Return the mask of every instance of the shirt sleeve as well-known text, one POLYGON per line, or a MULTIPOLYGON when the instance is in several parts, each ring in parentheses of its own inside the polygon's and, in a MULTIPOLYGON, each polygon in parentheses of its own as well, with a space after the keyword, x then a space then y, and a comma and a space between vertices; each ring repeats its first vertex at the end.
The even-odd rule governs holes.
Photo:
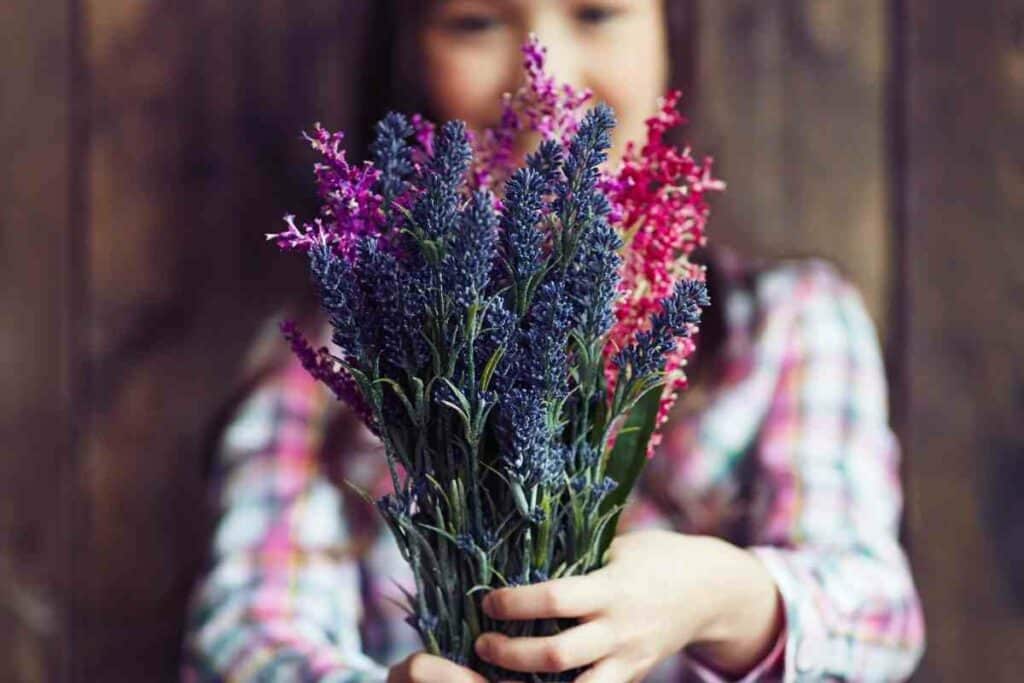
POLYGON ((687 661, 699 680, 705 683, 756 683, 760 681, 769 681, 780 680, 783 674, 785 649, 787 638, 787 630, 783 628, 768 654, 748 672, 740 678, 730 677, 724 675, 690 655, 687 661))
POLYGON ((339 491, 321 474, 316 453, 322 438, 330 393, 312 380, 298 362, 290 362, 287 368, 255 390, 242 405, 222 437, 218 453, 216 499, 219 516, 213 541, 211 566, 198 585, 190 606, 185 643, 183 681, 309 681, 348 683, 386 680, 386 669, 362 653, 358 626, 362 609, 358 563, 346 547, 348 534, 339 491))
POLYGON ((759 463, 762 508, 755 516, 753 550, 774 577, 784 602, 786 622, 783 681, 894 681, 910 677, 924 648, 924 619, 905 555, 898 542, 898 526, 902 503, 898 443, 889 426, 885 378, 877 334, 856 290, 830 271, 812 275, 793 318, 792 330, 782 355, 778 384, 754 448, 759 463))

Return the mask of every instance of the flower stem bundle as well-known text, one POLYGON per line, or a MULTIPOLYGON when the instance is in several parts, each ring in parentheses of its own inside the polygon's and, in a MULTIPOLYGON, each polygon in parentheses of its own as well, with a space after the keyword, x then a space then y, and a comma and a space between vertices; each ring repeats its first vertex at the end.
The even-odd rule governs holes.
MULTIPOLYGON (((287 231, 270 236, 280 247, 305 252, 322 308, 331 325, 333 347, 314 350, 291 323, 283 331, 308 370, 351 406, 383 443, 394 491, 374 502, 413 571, 416 591, 407 594, 408 620, 429 651, 475 668, 490 677, 540 681, 566 680, 567 673, 524 675, 495 669, 477 658, 472 645, 480 632, 499 631, 513 636, 554 634, 570 625, 556 620, 493 623, 479 607, 486 591, 588 572, 600 566, 622 505, 642 466, 665 399, 666 368, 679 370, 709 300, 699 271, 685 260, 707 213, 693 217, 692 199, 680 202, 680 156, 669 158, 664 144, 633 156, 628 175, 610 176, 605 170, 615 121, 611 109, 601 104, 579 113, 563 111, 586 101, 549 84, 526 100, 536 109, 546 96, 558 117, 529 116, 534 126, 548 126, 542 142, 517 168, 494 144, 507 144, 519 121, 511 113, 503 119, 506 130, 475 137, 457 120, 434 128, 392 112, 377 125, 371 160, 359 167, 346 162, 341 136, 317 127, 309 140, 324 157, 315 169, 323 205, 319 218, 300 227, 289 216, 287 231), (663 169, 664 205, 690 213, 684 240, 669 245, 671 268, 659 274, 657 302, 635 295, 642 273, 629 249, 633 240, 656 242, 649 209, 642 208, 635 177, 654 173, 651 160, 676 162, 676 169, 663 169), (638 300, 648 314, 635 315, 638 300)), ((533 85, 544 78, 538 46, 532 42, 526 52, 533 85)))

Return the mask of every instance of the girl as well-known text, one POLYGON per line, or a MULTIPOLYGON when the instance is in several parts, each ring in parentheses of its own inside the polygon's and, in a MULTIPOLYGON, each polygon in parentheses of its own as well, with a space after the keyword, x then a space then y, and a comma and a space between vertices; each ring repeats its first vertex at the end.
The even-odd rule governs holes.
MULTIPOLYGON (((901 504, 897 444, 888 424, 884 375, 875 332, 856 291, 829 266, 817 261, 783 263, 758 270, 721 251, 705 255, 713 304, 705 319, 687 393, 634 494, 605 567, 589 575, 494 591, 484 600, 483 609, 496 618, 575 617, 581 624, 555 637, 514 639, 485 633, 475 643, 480 657, 512 670, 549 673, 589 666, 577 680, 587 683, 695 680, 899 680, 910 675, 923 649, 923 619, 907 563, 896 537, 901 504)), ((413 585, 391 536, 366 507, 336 484, 344 477, 382 494, 388 487, 382 458, 365 429, 301 369, 272 326, 253 354, 270 349, 279 356, 238 409, 219 446, 219 517, 211 568, 196 592, 186 646, 186 679, 361 681, 468 683, 484 679, 455 663, 419 652, 415 634, 388 600, 402 595, 390 582, 413 585)), ((377 4, 381 50, 367 85, 367 122, 388 108, 427 112, 434 120, 458 118, 479 129, 496 123, 501 93, 515 89, 521 72, 519 47, 532 31, 549 47, 549 67, 559 80, 590 89, 613 107, 619 120, 612 158, 620 157, 626 140, 641 140, 657 100, 680 75, 669 54, 677 45, 686 4, 677 0, 393 0, 377 4)), ((523 139, 521 154, 535 141, 523 139)))

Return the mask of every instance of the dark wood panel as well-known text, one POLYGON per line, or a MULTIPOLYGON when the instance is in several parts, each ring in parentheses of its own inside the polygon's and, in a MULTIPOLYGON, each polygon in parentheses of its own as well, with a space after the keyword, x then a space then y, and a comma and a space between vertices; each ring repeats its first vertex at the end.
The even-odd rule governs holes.
POLYGON ((88 330, 94 392, 80 480, 85 510, 76 575, 81 607, 76 655, 79 681, 171 680, 175 677, 186 598, 205 551, 203 437, 215 410, 234 387, 242 357, 261 321, 303 289, 302 262, 279 257, 261 234, 276 228, 285 209, 309 209, 312 153, 298 135, 318 119, 333 127, 349 126, 349 71, 360 45, 350 29, 354 3, 273 0, 205 2, 187 9, 175 2, 125 3, 88 0, 89 68, 93 85, 88 174, 93 319, 88 330))
POLYGON ((689 105, 700 150, 715 155, 720 175, 730 184, 727 192, 717 203, 712 228, 716 237, 754 253, 825 256, 839 263, 860 287, 877 322, 883 327, 888 315, 889 236, 886 153, 886 3, 882 0, 805 0, 782 2, 705 0, 698 3, 698 57, 696 89, 689 105))
POLYGON ((69 3, 6 4, 0 10, 0 23, 5 27, 0 52, 3 74, 0 84, 0 308, 5 318, 0 330, 0 374, 4 385, 0 397, 0 607, 0 680, 18 683, 58 679, 68 663, 66 581, 68 573, 66 488, 71 436, 71 340, 68 317, 74 273, 70 268, 71 247, 69 191, 72 173, 69 168, 70 36, 73 27, 69 3))
POLYGON ((1024 661, 1024 607, 1019 583, 1024 573, 1020 495, 1024 442, 1021 426, 1024 404, 1024 243, 1024 4, 1018 0, 967 3, 910 0, 906 3, 907 117, 906 240, 903 268, 907 285, 908 452, 912 462, 910 486, 910 528, 915 568, 925 602, 930 642, 921 681, 1018 681, 1024 661))

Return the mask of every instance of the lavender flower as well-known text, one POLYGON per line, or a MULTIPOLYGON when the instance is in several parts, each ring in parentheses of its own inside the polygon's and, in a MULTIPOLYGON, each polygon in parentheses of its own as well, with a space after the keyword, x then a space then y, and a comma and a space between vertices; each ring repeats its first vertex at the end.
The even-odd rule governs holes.
POLYGON ((391 112, 376 125, 376 137, 370 149, 374 165, 380 173, 377 183, 377 192, 382 198, 384 207, 389 208, 392 202, 406 191, 407 180, 413 171, 410 147, 407 140, 415 131, 405 117, 400 114, 391 112))
POLYGON ((367 312, 364 300, 356 282, 353 270, 349 263, 328 246, 321 243, 312 247, 309 253, 311 274, 315 284, 321 305, 328 317, 333 330, 332 341, 344 350, 347 355, 357 357, 363 354, 365 349, 364 320, 367 312))
POLYGON ((554 140, 544 140, 535 152, 526 156, 527 167, 543 178, 545 192, 554 192, 561 177, 564 155, 561 144, 554 140))
POLYGON ((622 239, 606 220, 599 218, 594 220, 581 238, 575 254, 567 269, 567 295, 573 307, 574 325, 588 339, 602 339, 615 323, 614 308, 621 279, 618 272, 623 262, 618 252, 622 245, 622 239))
POLYGON ((546 460, 551 447, 552 435, 547 423, 547 411, 543 397, 537 389, 516 388, 509 391, 502 402, 498 434, 506 470, 510 476, 524 486, 532 485, 538 481, 540 472, 546 469, 546 460))
POLYGON ((568 222, 568 217, 575 214, 583 225, 595 217, 606 216, 611 208, 607 197, 599 190, 600 165, 607 160, 607 152, 611 145, 611 131, 615 125, 614 115, 608 105, 600 104, 586 114, 580 126, 577 136, 573 139, 564 163, 564 173, 568 181, 559 188, 556 206, 563 218, 563 222, 568 222))
POLYGON ((476 552, 476 545, 471 534, 462 533, 455 537, 455 543, 457 548, 461 551, 468 554, 476 552))
MULTIPOLYGON (((615 355, 621 381, 611 389, 605 384, 608 340, 620 291, 622 238, 610 222, 609 185, 601 178, 616 120, 603 104, 584 115, 547 120, 546 106, 560 97, 552 91, 539 99, 527 127, 549 130, 540 146, 511 175, 495 166, 496 177, 507 178, 501 199, 481 187, 489 172, 472 162, 470 136, 462 122, 449 122, 436 129, 421 118, 390 114, 377 125, 371 163, 356 167, 345 160, 341 136, 317 128, 310 140, 325 158, 315 169, 323 206, 319 218, 273 236, 281 247, 307 252, 313 281, 340 355, 313 349, 292 324, 281 329, 306 369, 352 407, 382 439, 395 492, 372 501, 391 529, 417 580, 416 592, 409 595, 410 622, 431 652, 465 663, 493 677, 510 677, 478 660, 471 644, 480 631, 555 633, 567 624, 548 620, 518 625, 492 621, 479 610, 479 587, 545 580, 557 571, 586 572, 599 566, 606 529, 613 528, 619 481, 609 469, 613 428, 629 415, 640 392, 659 383, 668 353, 695 328, 708 295, 700 282, 680 284, 634 343, 615 355)), ((508 164, 511 135, 523 122, 510 119, 490 161, 508 164)), ((530 678, 549 683, 562 675, 530 678)), ((542 54, 527 53, 534 64, 542 54)))
POLYGON ((386 494, 377 499, 376 504, 379 510, 386 519, 391 520, 405 520, 409 518, 409 500, 403 493, 393 493, 391 494, 386 494))
POLYGON ((425 614, 411 614, 406 618, 406 622, 421 634, 432 633, 439 628, 440 621, 437 615, 427 613, 425 614))
POLYGON ((510 282, 514 288, 517 311, 524 312, 528 305, 528 295, 531 282, 544 266, 544 249, 545 235, 538 229, 544 207, 544 197, 548 184, 548 177, 534 169, 528 167, 518 169, 506 184, 504 213, 501 222, 503 234, 503 254, 510 282))
MULTIPOLYGON (((422 234, 421 238, 432 245, 432 249, 441 248, 457 223, 460 198, 459 191, 465 179, 471 158, 471 149, 464 122, 453 121, 445 124, 434 140, 434 155, 429 159, 423 179, 423 188, 412 210, 414 225, 422 234)), ((434 253, 427 253, 428 258, 435 260, 439 257, 434 253)))
POLYGON ((416 273, 405 270, 397 257, 383 250, 372 240, 364 240, 360 245, 359 255, 353 273, 362 295, 365 314, 360 331, 377 358, 395 368, 415 370, 427 361, 428 353, 421 331, 426 313, 421 283, 417 281, 416 273))
POLYGON ((666 355, 674 349, 678 338, 689 336, 700 319, 702 308, 710 304, 705 283, 695 280, 683 280, 678 283, 672 295, 662 301, 662 310, 653 317, 651 330, 639 332, 635 343, 619 351, 614 358, 615 364, 622 370, 628 369, 631 378, 646 378, 660 371, 664 366, 666 355))
POLYGON ((542 285, 537 293, 527 318, 528 327, 523 334, 517 359, 521 368, 521 382, 526 386, 539 390, 547 401, 558 401, 567 393, 568 368, 568 336, 571 326, 573 309, 571 303, 565 295, 565 287, 561 281, 552 281, 542 285))
POLYGON ((496 231, 498 218, 494 211, 494 198, 489 191, 478 191, 473 193, 468 206, 462 213, 445 262, 444 277, 445 286, 453 299, 463 308, 468 307, 473 301, 480 301, 486 292, 493 266, 497 239, 496 231))
POLYGON ((609 477, 605 477, 593 487, 593 494, 597 499, 601 499, 616 488, 618 484, 615 480, 609 477))
POLYGON ((501 396, 512 387, 516 379, 513 344, 519 333, 519 317, 508 309, 503 298, 497 295, 488 301, 481 332, 475 342, 475 356, 480 360, 477 379, 483 381, 487 362, 496 359, 493 370, 489 377, 488 385, 501 396))

